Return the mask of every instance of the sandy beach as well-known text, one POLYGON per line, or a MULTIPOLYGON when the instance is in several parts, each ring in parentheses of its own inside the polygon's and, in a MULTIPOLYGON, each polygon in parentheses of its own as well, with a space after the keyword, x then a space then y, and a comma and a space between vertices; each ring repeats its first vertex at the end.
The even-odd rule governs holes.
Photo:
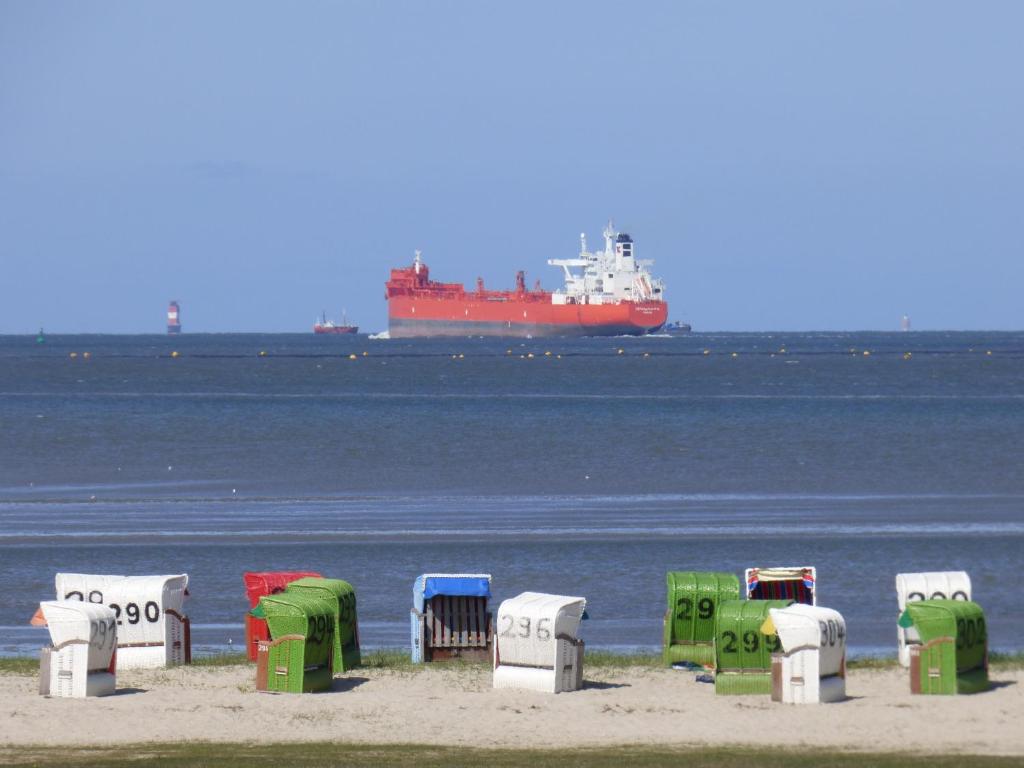
POLYGON ((0 742, 4 747, 94 745, 195 741, 263 743, 303 740, 383 744, 406 743, 523 748, 629 745, 720 745, 906 752, 1024 755, 1022 670, 994 671, 992 691, 974 696, 938 697, 911 696, 903 670, 887 669, 851 670, 848 680, 848 700, 838 704, 798 707, 775 704, 766 697, 716 697, 712 685, 695 682, 694 673, 656 668, 599 668, 588 672, 585 690, 557 695, 492 689, 490 670, 482 667, 443 667, 439 665, 417 670, 360 670, 336 679, 333 692, 309 695, 275 695, 254 692, 252 666, 190 667, 119 674, 117 696, 88 700, 54 699, 38 696, 36 676, 0 674, 4 716, 0 718, 0 742))

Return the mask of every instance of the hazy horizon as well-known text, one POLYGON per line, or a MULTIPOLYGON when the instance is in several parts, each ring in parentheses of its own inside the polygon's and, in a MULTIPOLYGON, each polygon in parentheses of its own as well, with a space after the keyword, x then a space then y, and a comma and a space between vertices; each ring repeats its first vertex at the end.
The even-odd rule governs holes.
POLYGON ((518 268, 552 290, 562 278, 545 260, 575 255, 583 231, 593 246, 610 216, 665 281, 671 316, 708 331, 895 331, 905 313, 916 330, 1016 330, 1024 327, 1019 287, 1024 281, 1024 94, 1019 84, 1024 4, 866 1, 837 4, 588 3, 489 5, 465 2, 134 4, 0 2, 0 333, 163 333, 168 300, 180 301, 184 332, 307 332, 321 310, 375 333, 386 328, 384 285, 390 267, 408 264, 419 248, 436 279, 508 289, 518 268))

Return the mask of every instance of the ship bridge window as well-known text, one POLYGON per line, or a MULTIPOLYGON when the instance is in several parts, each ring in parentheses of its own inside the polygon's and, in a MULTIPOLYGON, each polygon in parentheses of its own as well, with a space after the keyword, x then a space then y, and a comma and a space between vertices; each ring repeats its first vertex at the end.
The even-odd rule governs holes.
POLYGON ((613 278, 613 273, 608 273, 607 277, 609 278, 613 278))

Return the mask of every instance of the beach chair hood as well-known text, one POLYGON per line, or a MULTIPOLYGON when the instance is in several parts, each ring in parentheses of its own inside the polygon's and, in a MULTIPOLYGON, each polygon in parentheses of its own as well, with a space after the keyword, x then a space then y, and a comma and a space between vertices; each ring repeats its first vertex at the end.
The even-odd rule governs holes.
POLYGON ((109 607, 93 603, 86 603, 76 600, 63 600, 59 601, 44 601, 39 605, 47 625, 54 648, 60 648, 70 643, 79 643, 88 644, 88 670, 104 670, 108 668, 117 643, 115 613, 109 607))
POLYGON ((525 592, 500 604, 495 632, 499 643, 501 663, 540 667, 550 667, 552 663, 552 643, 557 639, 576 640, 586 605, 585 598, 530 592, 525 592))
POLYGON ((842 670, 846 646, 846 628, 845 621, 839 612, 829 608, 799 604, 794 604, 785 608, 769 608, 770 626, 762 628, 769 634, 773 631, 778 635, 782 652, 789 654, 804 648, 820 651, 819 670, 822 677, 839 674, 842 670))
POLYGON ((438 595, 451 596, 483 597, 491 598, 491 574, 447 574, 431 573, 421 575, 415 580, 413 588, 413 600, 414 608, 418 611, 423 612, 427 601, 438 595))
POLYGON ((256 607, 262 596, 283 592, 289 583, 304 577, 321 577, 320 573, 309 571, 279 571, 275 572, 246 572, 242 575, 250 605, 250 609, 256 607))

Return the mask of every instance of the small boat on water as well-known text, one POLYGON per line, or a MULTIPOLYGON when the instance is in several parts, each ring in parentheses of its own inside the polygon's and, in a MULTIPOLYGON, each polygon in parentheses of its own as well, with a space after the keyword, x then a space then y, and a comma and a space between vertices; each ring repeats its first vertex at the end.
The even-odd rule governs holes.
POLYGON ((670 335, 682 335, 690 333, 692 329, 690 324, 679 321, 673 321, 665 324, 661 330, 662 333, 666 333, 670 335))
POLYGON ((315 321, 313 328, 314 334, 327 334, 331 335, 348 334, 354 334, 358 333, 358 326, 347 324, 347 316, 343 310, 343 318, 341 323, 337 324, 332 321, 327 319, 325 311, 321 314, 320 318, 315 321))

